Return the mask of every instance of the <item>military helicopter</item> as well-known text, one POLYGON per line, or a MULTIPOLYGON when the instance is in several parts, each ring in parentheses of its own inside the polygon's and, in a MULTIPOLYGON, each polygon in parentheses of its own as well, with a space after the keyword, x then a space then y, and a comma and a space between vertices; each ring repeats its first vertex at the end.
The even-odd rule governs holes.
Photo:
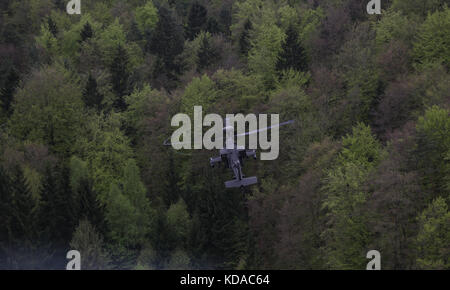
MULTIPOLYGON (((226 144, 225 149, 220 149, 220 156, 216 157, 210 158, 210 166, 213 168, 223 163, 226 168, 230 168, 233 172, 235 179, 225 182, 225 188, 244 188, 258 183, 258 177, 246 177, 243 173, 242 168, 244 164, 244 160, 251 158, 255 160, 257 159, 256 150, 252 150, 237 146, 235 141, 235 137, 247 136, 270 130, 270 129, 287 125, 294 123, 294 119, 286 122, 260 129, 236 135, 234 133, 234 127, 230 126, 227 126, 223 128, 226 138, 224 139, 226 144)), ((164 143, 165 146, 170 146, 172 145, 167 139, 164 143)))

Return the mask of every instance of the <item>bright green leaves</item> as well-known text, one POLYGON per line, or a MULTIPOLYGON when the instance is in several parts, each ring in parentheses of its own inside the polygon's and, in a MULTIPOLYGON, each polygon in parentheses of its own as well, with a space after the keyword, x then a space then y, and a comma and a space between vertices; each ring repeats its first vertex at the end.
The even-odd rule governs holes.
POLYGON ((400 10, 406 15, 413 16, 411 17, 418 16, 425 16, 429 13, 437 10, 443 6, 446 0, 429 0, 425 1, 421 0, 394 0, 391 7, 395 10, 400 10))
POLYGON ((148 1, 145 5, 137 8, 136 11, 136 21, 139 29, 142 34, 144 34, 152 30, 156 27, 157 24, 159 19, 158 16, 158 12, 152 1, 148 1))
POLYGON ((449 110, 443 109, 435 106, 427 110, 424 117, 420 117, 417 126, 417 155, 419 158, 419 168, 425 176, 424 180, 426 187, 433 192, 434 196, 438 195, 446 197, 449 191, 446 185, 446 180, 448 180, 448 172, 450 172, 450 166, 447 159, 450 149, 450 114, 449 110))
POLYGON ((113 247, 116 255, 115 259, 125 261, 138 254, 133 251, 138 248, 144 246, 155 229, 154 224, 154 220, 155 214, 146 195, 146 188, 141 182, 139 169, 136 164, 135 160, 131 159, 126 162, 123 176, 122 183, 112 182, 105 206, 107 223, 110 230, 109 234, 113 242, 113 247))
POLYGON ((419 232, 416 240, 418 252, 417 265, 419 269, 425 269, 446 270, 450 269, 450 255, 449 251, 450 235, 450 213, 446 201, 442 198, 438 198, 429 205, 419 217, 419 232))
POLYGON ((187 208, 186 204, 182 198, 176 203, 171 205, 167 212, 167 221, 168 227, 172 230, 176 240, 178 244, 185 243, 185 245, 191 230, 192 224, 187 208))
POLYGON ((40 35, 36 38, 36 43, 43 48, 48 52, 50 56, 55 56, 59 52, 59 48, 58 41, 51 31, 50 31, 48 23, 45 23, 41 25, 41 31, 40 35))
POLYGON ((439 11, 432 14, 429 14, 426 20, 421 27, 414 46, 414 52, 417 63, 421 65, 426 65, 435 62, 441 63, 447 66, 447 68, 450 67, 450 10, 447 6, 443 11, 439 11))
POLYGON ((369 126, 359 123, 355 128, 354 126, 352 135, 348 135, 344 138, 342 142, 343 148, 341 153, 339 157, 339 161, 343 163, 353 163, 362 165, 366 168, 371 168, 375 166, 380 160, 382 156, 381 153, 381 146, 377 140, 374 137, 369 126))
POLYGON ((366 248, 370 239, 367 224, 368 217, 363 208, 367 198, 367 194, 364 190, 363 186, 368 177, 371 170, 376 166, 382 155, 381 146, 373 136, 369 127, 363 124, 358 124, 353 130, 353 134, 343 138, 343 148, 337 159, 335 167, 330 170, 324 180, 323 190, 326 196, 322 206, 327 210, 327 223, 330 228, 323 233, 323 237, 326 243, 325 249, 327 253, 329 267, 333 269, 360 269, 364 268, 366 248))
POLYGON ((59 155, 66 156, 70 156, 74 150, 73 146, 80 132, 80 127, 84 122, 83 111, 79 109, 83 107, 78 79, 60 65, 54 65, 32 73, 31 77, 24 87, 17 91, 15 98, 15 102, 13 106, 14 110, 10 120, 10 129, 12 135, 23 140, 28 140, 34 142, 42 142, 49 145, 51 150, 59 155))
POLYGON ((413 21, 409 20, 406 16, 399 12, 395 12, 389 9, 384 16, 375 24, 376 36, 376 44, 380 47, 394 39, 397 40, 403 40, 407 43, 410 43, 415 37, 416 33, 415 29, 417 25, 413 21))
POLYGON ((282 45, 286 36, 284 32, 278 27, 272 24, 263 24, 263 25, 255 28, 256 36, 252 43, 253 47, 249 53, 249 66, 252 71, 260 76, 265 84, 270 87, 272 86, 276 75, 276 65, 278 60, 278 56, 282 49, 282 45))
POLYGON ((193 113, 194 106, 202 106, 205 113, 208 109, 212 103, 215 99, 215 88, 214 82, 206 75, 201 76, 203 77, 193 79, 193 81, 186 87, 182 101, 182 111, 188 113, 193 113))

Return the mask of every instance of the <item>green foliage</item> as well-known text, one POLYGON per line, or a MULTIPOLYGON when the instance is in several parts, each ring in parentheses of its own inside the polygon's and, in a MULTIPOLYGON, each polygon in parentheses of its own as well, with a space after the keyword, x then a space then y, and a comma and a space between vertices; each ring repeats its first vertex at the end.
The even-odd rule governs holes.
POLYGON ((109 116, 96 116, 91 119, 87 125, 87 131, 85 135, 80 137, 77 141, 77 145, 79 152, 79 156, 83 157, 88 163, 92 178, 94 182, 94 189, 99 195, 100 200, 105 201, 106 196, 110 189, 111 184, 113 183, 123 175, 123 169, 126 163, 132 156, 132 151, 129 140, 120 129, 121 123, 119 116, 114 114, 109 116))
POLYGON ((175 21, 171 13, 168 9, 161 7, 159 10, 159 21, 150 41, 149 47, 151 52, 157 55, 162 59, 164 67, 167 71, 176 71, 180 69, 175 59, 179 55, 183 52, 184 46, 184 38, 182 29, 175 21))
MULTIPOLYGON (((320 6, 316 8, 318 9, 309 9, 303 10, 301 11, 301 15, 300 32, 301 40, 306 43, 307 42, 317 33, 318 28, 323 20, 325 16, 323 11, 321 7, 320 6)), ((309 50, 312 47, 308 47, 309 50)))
POLYGON ((388 10, 384 16, 375 24, 376 36, 376 41, 377 45, 381 47, 382 45, 390 42, 391 40, 396 39, 404 40, 408 44, 412 42, 415 38, 416 32, 416 24, 407 17, 400 12, 396 12, 392 10, 388 10))
POLYGON ((39 71, 34 71, 25 86, 17 91, 13 108, 14 111, 10 120, 10 126, 11 134, 18 138, 35 142, 42 142, 50 145, 52 151, 62 156, 70 156, 73 151, 73 145, 78 137, 80 130, 80 125, 83 124, 83 111, 79 109, 82 107, 81 91, 77 77, 59 65, 46 67, 39 71))
POLYGON ((281 29, 274 25, 264 24, 261 26, 255 28, 256 32, 256 36, 252 43, 252 48, 249 53, 249 68, 255 73, 261 76, 265 84, 269 86, 273 83, 279 54, 282 49, 282 44, 285 39, 285 35, 281 29))
POLYGON ((157 256, 152 246, 147 244, 143 248, 140 253, 137 259, 137 266, 134 268, 137 270, 154 270, 157 263, 157 256))
POLYGON ((87 163, 75 156, 73 156, 70 161, 70 170, 71 174, 70 179, 70 184, 73 191, 75 192, 79 190, 81 185, 82 181, 89 178, 89 174, 87 166, 87 163))
POLYGON ((2 110, 8 114, 11 113, 11 107, 13 99, 13 96, 16 89, 19 84, 19 76, 14 68, 12 68, 9 72, 6 79, 6 86, 0 90, 0 103, 2 110))
POLYGON ((247 20, 244 25, 244 27, 241 35, 239 39, 240 53, 246 57, 247 57, 249 52, 251 48, 250 37, 250 31, 252 28, 252 24, 250 20, 247 20))
POLYGON ((39 232, 37 223, 36 202, 32 195, 28 184, 24 176, 21 168, 18 167, 13 170, 11 178, 5 175, 1 177, 3 182, 1 196, 3 204, 4 216, 3 225, 0 231, 2 238, 0 245, 0 259, 4 264, 1 266, 5 269, 37 269, 36 259, 38 259, 37 246, 37 240, 39 232))
POLYGON ((137 8, 136 11, 136 21, 139 29, 142 34, 153 30, 158 22, 158 12, 152 1, 147 1, 147 3, 143 6, 137 8))
POLYGON ((142 233, 138 226, 139 220, 139 216, 129 199, 121 191, 117 184, 112 184, 108 197, 106 207, 106 214, 105 214, 107 223, 110 230, 109 234, 111 239, 120 246, 127 247, 132 247, 138 245, 143 237, 142 233))
POLYGON ((340 162, 349 162, 359 164, 366 168, 370 168, 379 162, 382 157, 381 151, 381 147, 379 143, 374 137, 369 126, 359 123, 355 128, 354 126, 352 135, 348 135, 342 140, 342 144, 343 148, 339 158, 338 158, 340 162))
POLYGON ((283 44, 281 52, 276 66, 278 70, 286 70, 290 68, 300 71, 306 71, 308 66, 306 57, 304 49, 300 43, 299 44, 298 34, 293 26, 289 26, 286 33, 286 38, 283 44))
POLYGON ((450 10, 447 6, 442 12, 439 11, 429 15, 421 27, 414 46, 414 50, 416 62, 421 65, 425 65, 431 62, 438 62, 450 67, 450 10))
POLYGON ((130 95, 125 97, 126 102, 127 106, 127 110, 124 115, 125 115, 127 125, 135 130, 138 129, 143 118, 146 116, 149 99, 156 99, 161 102, 164 100, 160 100, 157 95, 158 91, 153 90, 147 83, 141 90, 136 90, 130 95))
POLYGON ((120 24, 118 19, 117 19, 107 27, 100 33, 98 37, 98 44, 101 51, 103 55, 103 60, 106 65, 110 66, 114 65, 115 59, 118 55, 117 56, 118 47, 124 48, 126 44, 126 34, 124 30, 123 25, 120 24))
POLYGON ((86 22, 81 32, 81 41, 83 42, 89 39, 93 36, 92 26, 88 23, 90 22, 86 22))
POLYGON ((444 109, 434 106, 426 111, 425 116, 419 118, 417 126, 417 143, 418 147, 416 152, 418 157, 419 167, 422 171, 425 177, 424 181, 428 189, 432 191, 433 196, 440 195, 444 195, 448 193, 445 182, 449 167, 446 157, 450 149, 450 136, 448 133, 450 130, 450 114, 449 110, 444 109))
POLYGON ((189 236, 191 229, 192 223, 185 203, 183 199, 181 199, 175 204, 171 205, 167 212, 167 223, 169 227, 174 233, 176 241, 179 246, 184 240, 185 243, 189 236))
POLYGON ((209 33, 205 33, 202 38, 198 53, 198 71, 202 71, 203 69, 207 68, 213 64, 214 64, 218 57, 217 53, 215 49, 211 44, 211 36, 209 33))
MULTIPOLYGON (((80 47, 84 37, 86 37, 86 34, 83 35, 83 30, 85 34, 88 31, 85 31, 87 25, 91 26, 94 36, 100 28, 100 24, 92 20, 90 14, 83 14, 79 22, 72 25, 66 29, 62 32, 62 38, 60 44, 61 49, 62 53, 65 57, 73 59, 74 57, 78 55, 80 47)), ((103 33, 101 36, 103 37, 103 33)))
POLYGON ((194 106, 202 106, 204 113, 208 111, 211 104, 216 98, 215 93, 214 82, 206 75, 201 76, 203 77, 193 79, 191 83, 186 87, 182 101, 182 111, 187 113, 188 112, 193 114, 194 106))
POLYGON ((186 31, 189 39, 192 40, 204 29, 206 28, 207 20, 207 12, 208 12, 205 7, 197 2, 194 2, 191 7, 189 13, 187 27, 187 31, 186 31))
POLYGON ((417 263, 418 269, 423 269, 446 270, 450 269, 450 255, 448 247, 448 244, 450 240, 450 213, 446 201, 442 198, 436 198, 423 213, 418 217, 419 221, 419 232, 417 238, 418 256, 417 263))
POLYGON ((122 45, 118 45, 114 50, 114 57, 110 68, 113 87, 114 91, 118 97, 114 103, 114 107, 119 111, 124 111, 126 108, 126 104, 123 96, 128 94, 129 82, 130 75, 129 64, 129 57, 127 52, 122 45))
POLYGON ((94 108, 98 110, 102 109, 103 96, 100 92, 99 94, 97 82, 93 76, 89 75, 85 88, 83 92, 83 99, 86 105, 86 106, 94 108))
POLYGON ((345 137, 342 141, 343 148, 336 161, 335 167, 328 172, 324 180, 323 190, 326 196, 323 205, 327 212, 327 224, 329 228, 322 233, 326 243, 325 249, 327 253, 327 264, 333 269, 346 269, 363 268, 366 262, 365 255, 370 237, 367 225, 368 217, 362 208, 367 201, 367 194, 364 190, 363 186, 370 173, 382 156, 381 147, 377 140, 373 137, 369 127, 359 123, 353 130, 353 134, 345 137))
POLYGON ((281 7, 278 12, 280 16, 280 20, 281 26, 284 30, 288 30, 290 26, 291 27, 296 27, 298 23, 298 14, 295 8, 289 5, 284 5, 286 6, 281 7))
POLYGON ((38 44, 48 52, 50 56, 52 56, 57 55, 59 51, 59 47, 58 42, 55 36, 51 31, 48 24, 43 24, 41 27, 41 31, 40 36, 36 38, 36 43, 38 44))
POLYGON ((416 0, 394 0, 392 4, 393 9, 402 11, 405 15, 409 15, 413 16, 415 15, 422 16, 426 16, 427 13, 434 12, 439 9, 443 7, 447 0, 430 0, 426 1, 416 0))
POLYGON ((185 270, 190 268, 190 259, 187 254, 183 250, 179 249, 177 249, 171 256, 170 260, 167 266, 167 269, 174 270, 185 270))
POLYGON ((70 243, 70 247, 80 252, 82 258, 81 263, 82 270, 103 270, 107 269, 110 259, 107 253, 104 248, 104 242, 102 237, 90 223, 88 220, 81 220, 78 226, 75 231, 72 239, 70 243))

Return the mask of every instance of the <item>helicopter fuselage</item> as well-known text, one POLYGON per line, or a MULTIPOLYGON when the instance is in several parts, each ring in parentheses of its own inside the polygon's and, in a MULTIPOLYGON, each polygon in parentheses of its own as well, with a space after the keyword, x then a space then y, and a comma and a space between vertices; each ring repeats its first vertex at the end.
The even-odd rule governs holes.
POLYGON ((220 150, 220 157, 212 158, 210 159, 210 163, 213 168, 216 165, 222 163, 228 168, 232 169, 234 176, 234 180, 229 181, 225 182, 226 187, 229 188, 243 187, 258 183, 257 182, 257 178, 255 177, 246 178, 242 171, 242 167, 245 159, 252 157, 256 160, 256 151, 252 150, 240 149, 236 147, 232 149, 224 149, 220 150))

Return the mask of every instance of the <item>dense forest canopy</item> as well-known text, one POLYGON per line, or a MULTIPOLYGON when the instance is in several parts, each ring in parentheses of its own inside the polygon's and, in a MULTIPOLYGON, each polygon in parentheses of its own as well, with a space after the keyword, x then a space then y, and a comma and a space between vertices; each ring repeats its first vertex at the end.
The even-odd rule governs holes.
POLYGON ((368 15, 364 0, 82 0, 82 15, 67 15, 65 0, 1 0, 0 9, 0 269, 65 269, 67 252, 74 249, 82 252, 82 269, 366 269, 368 250, 380 251, 383 269, 450 269, 450 0, 382 0, 382 15, 368 15), (294 125, 281 129, 280 157, 275 161, 246 162, 245 173, 258 176, 261 182, 245 191, 225 189, 222 182, 229 179, 230 171, 210 170, 208 159, 218 152, 202 150, 180 154, 162 145, 172 132, 169 120, 180 111, 191 115, 194 106, 202 106, 205 113, 278 113, 281 120, 296 120, 294 125))

